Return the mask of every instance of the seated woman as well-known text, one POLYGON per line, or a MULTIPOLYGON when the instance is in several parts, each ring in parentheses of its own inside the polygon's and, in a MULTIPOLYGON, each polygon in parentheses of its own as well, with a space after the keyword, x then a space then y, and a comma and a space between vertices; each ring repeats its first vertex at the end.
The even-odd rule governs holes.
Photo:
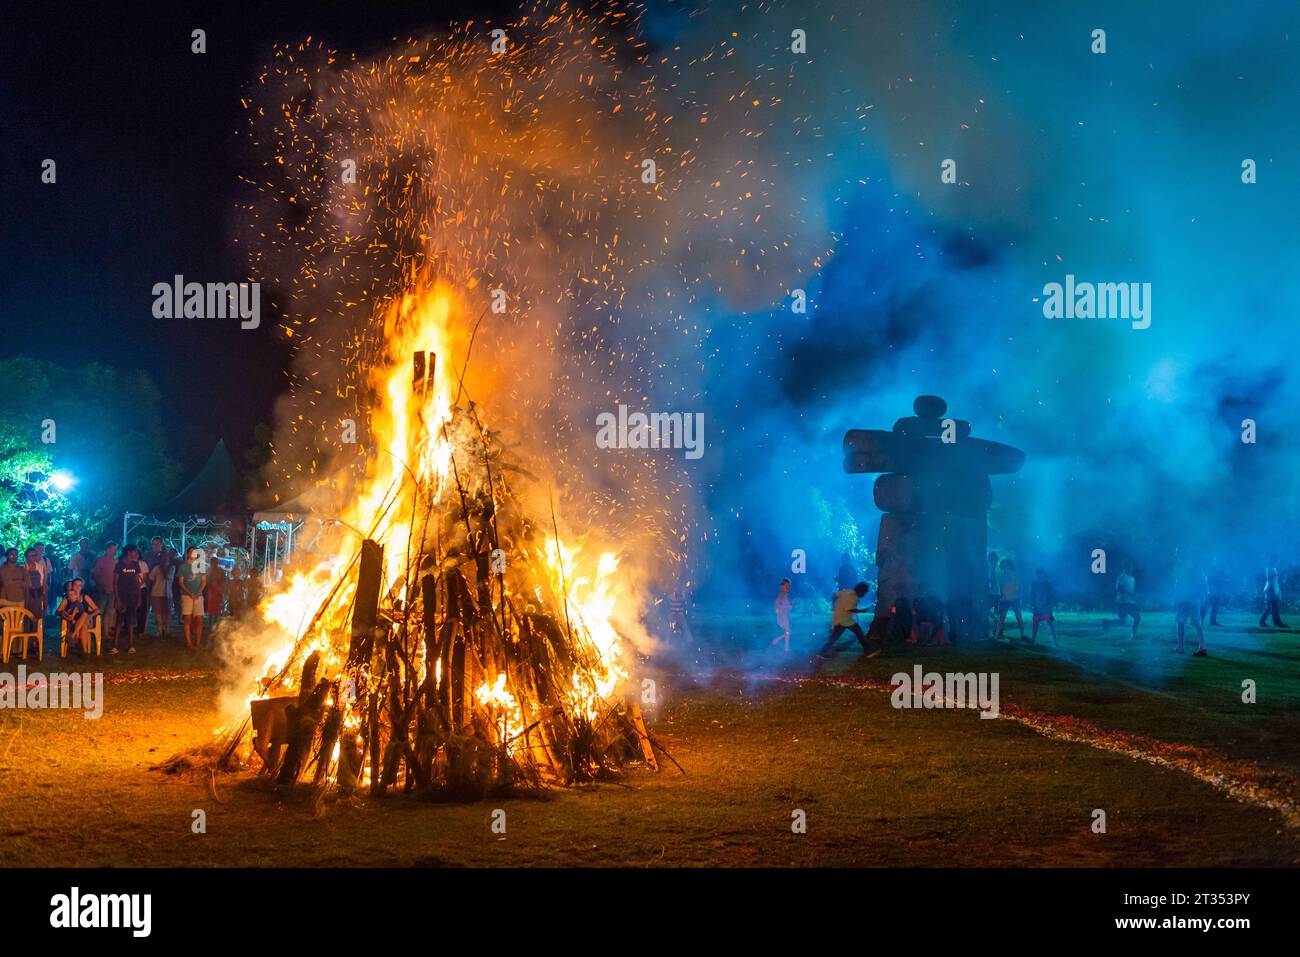
POLYGON ((62 621, 66 622, 69 635, 69 644, 77 647, 78 653, 84 655, 87 648, 88 630, 100 610, 93 600, 82 592, 83 582, 79 577, 68 581, 65 587, 65 594, 56 612, 62 621))

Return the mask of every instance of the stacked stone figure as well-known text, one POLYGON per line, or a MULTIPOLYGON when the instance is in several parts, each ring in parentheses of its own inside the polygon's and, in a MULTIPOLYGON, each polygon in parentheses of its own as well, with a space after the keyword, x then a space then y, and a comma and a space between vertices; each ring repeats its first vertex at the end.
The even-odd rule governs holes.
POLYGON ((882 473, 874 484, 874 503, 883 512, 877 544, 878 592, 872 635, 885 636, 894 607, 900 597, 910 604, 923 592, 946 603, 950 627, 959 639, 986 636, 987 566, 987 512, 992 502, 991 475, 1015 473, 1024 463, 1024 452, 1004 444, 971 437, 970 422, 946 418, 947 404, 940 396, 918 396, 913 405, 914 416, 900 418, 890 430, 849 430, 844 437, 845 471, 851 473, 882 473))

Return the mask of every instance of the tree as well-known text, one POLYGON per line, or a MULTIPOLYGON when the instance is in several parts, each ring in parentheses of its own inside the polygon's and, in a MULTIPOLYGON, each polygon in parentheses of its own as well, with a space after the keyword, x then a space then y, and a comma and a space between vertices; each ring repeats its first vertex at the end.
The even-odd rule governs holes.
POLYGON ((178 469, 167 453, 161 409, 161 393, 146 373, 123 371, 93 363, 73 369, 21 355, 0 361, 0 381, 8 385, 0 395, 0 545, 24 547, 34 541, 47 541, 65 549, 81 537, 99 538, 109 519, 125 510, 143 510, 164 501, 175 489, 178 469))
POLYGON ((56 468, 53 457, 47 449, 33 447, 8 423, 0 421, 0 548, 17 547, 21 553, 36 542, 69 543, 97 533, 111 514, 109 508, 88 506, 65 484, 66 474, 56 468))

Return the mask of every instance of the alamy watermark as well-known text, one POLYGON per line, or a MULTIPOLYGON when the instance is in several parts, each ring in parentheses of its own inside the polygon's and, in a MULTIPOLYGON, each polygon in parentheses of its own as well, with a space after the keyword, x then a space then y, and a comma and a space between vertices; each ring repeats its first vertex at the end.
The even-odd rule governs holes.
POLYGON ((130 928, 133 936, 139 938, 148 937, 151 932, 151 895, 147 893, 117 894, 82 894, 77 886, 73 886, 68 894, 57 894, 51 897, 50 927, 58 929, 93 928, 130 928))
POLYGON ((1064 283, 1050 282, 1043 287, 1043 316, 1049 319, 1114 319, 1131 322, 1131 328, 1141 330, 1149 328, 1151 321, 1151 282, 1106 282, 1102 283, 1076 282, 1074 274, 1067 274, 1064 283))
POLYGON ((891 705, 897 709, 979 709, 981 719, 997 718, 1000 712, 999 699, 999 673, 923 673, 921 664, 917 664, 910 675, 904 672, 895 673, 891 679, 891 705))
POLYGON ((197 283, 185 281, 181 274, 176 274, 171 282, 158 282, 151 288, 154 299, 152 313, 155 318, 188 318, 211 319, 240 318, 240 329, 256 329, 260 324, 260 282, 197 283))
POLYGON ((52 673, 47 675, 37 672, 29 673, 24 663, 18 666, 16 675, 0 671, 0 710, 35 710, 54 709, 81 710, 86 720, 100 719, 103 713, 103 673, 52 673))
POLYGON ((685 449, 685 458, 695 460, 702 458, 704 439, 704 413, 628 412, 627 405, 619 404, 617 414, 610 412, 599 413, 596 418, 597 431, 596 446, 602 449, 655 449, 664 448, 685 449))

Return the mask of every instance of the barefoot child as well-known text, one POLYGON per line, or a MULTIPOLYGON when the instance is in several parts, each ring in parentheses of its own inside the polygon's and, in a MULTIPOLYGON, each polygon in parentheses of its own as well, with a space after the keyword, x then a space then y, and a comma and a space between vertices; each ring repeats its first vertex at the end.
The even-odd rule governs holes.
POLYGON ((787 655, 789 651, 790 625, 790 616, 793 602, 790 596, 791 582, 788 578, 781 581, 774 605, 777 623, 782 632, 770 642, 773 646, 784 639, 784 649, 787 655))
POLYGON ((83 594, 83 580, 75 577, 65 585, 65 594, 57 610, 59 618, 67 623, 70 647, 75 647, 79 655, 84 655, 88 648, 88 629, 100 612, 99 608, 88 595, 83 594))

